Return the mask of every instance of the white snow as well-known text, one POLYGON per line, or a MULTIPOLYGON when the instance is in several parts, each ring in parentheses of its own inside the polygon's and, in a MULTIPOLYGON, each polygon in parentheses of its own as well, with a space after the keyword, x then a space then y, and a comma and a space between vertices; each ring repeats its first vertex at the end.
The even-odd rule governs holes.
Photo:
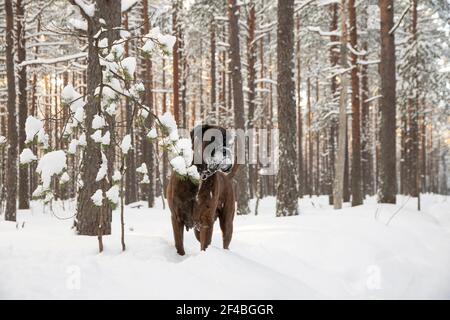
POLYGON ((6 144, 7 140, 5 136, 0 135, 0 145, 6 144))
POLYGON ((97 143, 101 143, 102 141, 102 131, 100 130, 96 130, 91 136, 92 140, 97 143))
POLYGON ((61 175, 60 179, 60 183, 64 184, 65 183, 69 182, 70 181, 70 177, 68 173, 66 172, 65 172, 61 175))
POLYGON ((103 136, 101 139, 102 146, 103 145, 109 145, 110 143, 110 133, 108 130, 103 136))
POLYGON ((146 174, 148 173, 148 169, 147 168, 146 163, 142 163, 141 166, 136 169, 137 172, 142 174, 146 174))
POLYGON ((74 18, 70 18, 68 22, 76 29, 82 30, 86 31, 87 29, 87 23, 86 21, 74 18))
POLYGON ((121 64, 123 68, 127 73, 129 76, 133 77, 134 74, 136 69, 136 58, 134 57, 127 57, 121 61, 121 64))
POLYGON ((94 16, 95 8, 95 3, 93 3, 83 0, 74 0, 75 4, 77 4, 84 13, 89 16, 92 17, 94 16))
POLYGON ((124 53, 125 52, 124 47, 122 43, 124 41, 117 40, 115 41, 114 41, 112 46, 111 47, 111 51, 112 55, 118 59, 121 59, 124 53))
POLYGON ((112 177, 113 182, 119 182, 121 180, 122 176, 120 172, 121 171, 116 170, 115 172, 114 170, 114 173, 112 177))
POLYGON ((70 143, 69 144, 67 152, 69 154, 74 154, 76 153, 76 149, 79 144, 79 141, 76 139, 72 139, 70 143))
POLYGON ((155 44, 153 40, 149 39, 147 40, 146 40, 144 44, 141 48, 142 51, 146 53, 152 53, 155 47, 155 44))
POLYGON ((173 132, 177 132, 177 125, 175 120, 173 116, 170 112, 165 112, 160 118, 159 116, 159 121, 164 128, 166 129, 169 134, 173 132))
POLYGON ((37 160, 37 158, 34 154, 31 149, 28 148, 24 148, 19 157, 20 164, 27 164, 37 160))
POLYGON ((142 180, 141 179, 140 184, 150 184, 150 180, 148 175, 146 174, 144 174, 142 180))
MULTIPOLYGON (((301 215, 293 217, 275 218, 275 198, 263 198, 259 204, 259 215, 235 216, 233 239, 229 250, 223 250, 219 222, 215 223, 212 243, 205 253, 201 251, 192 231, 185 233, 185 257, 178 256, 175 250, 169 209, 162 210, 160 198, 155 209, 147 209, 144 201, 141 209, 126 207, 125 214, 127 251, 122 252, 120 246, 120 219, 118 210, 113 212, 112 235, 103 237, 105 251, 99 255, 96 237, 77 236, 72 229, 72 219, 60 220, 38 202, 32 202, 31 209, 18 211, 18 226, 25 222, 24 228, 16 229, 16 223, 0 220, 0 298, 7 299, 306 299, 314 298, 351 299, 450 299, 450 196, 422 195, 422 213, 416 210, 417 200, 399 196, 398 205, 378 205, 372 197, 363 206, 335 211, 329 206, 327 197, 303 198, 299 204, 301 215), (406 203, 387 227, 385 222, 406 203)), ((72 217, 76 207, 74 202, 66 202, 63 209, 62 203, 53 201, 53 209, 59 218, 72 217)), ((103 195, 100 189, 95 200, 101 204, 103 195)), ((256 203, 251 200, 252 211, 256 203)))
POLYGON ((105 120, 102 116, 98 115, 94 115, 94 117, 92 123, 92 129, 94 129, 94 130, 103 128, 106 124, 106 122, 105 120))
POLYGON ((30 116, 27 117, 25 124, 25 128, 26 138, 25 143, 28 143, 34 140, 35 137, 38 133, 40 131, 43 129, 43 124, 41 120, 34 117, 30 115, 30 116))
POLYGON ((176 145, 176 150, 178 151, 179 155, 183 156, 183 157, 185 161, 185 166, 188 167, 192 164, 193 159, 193 155, 192 144, 191 139, 187 138, 183 138, 176 141, 175 147, 176 145))
POLYGON ((147 137, 150 139, 156 139, 158 135, 157 134, 157 130, 154 128, 153 128, 148 132, 147 137))
POLYGON ((140 0, 121 0, 121 12, 124 12, 128 10, 140 0))
POLYGON ((132 148, 131 141, 131 135, 127 134, 129 135, 125 135, 122 141, 121 145, 121 149, 123 154, 127 154, 130 149, 132 148))
POLYGON ((158 37, 158 40, 160 44, 164 46, 166 50, 172 50, 173 47, 176 41, 176 37, 171 35, 164 35, 160 34, 158 37))
POLYGON ((183 157, 181 156, 177 156, 170 160, 170 164, 175 172, 176 172, 180 175, 184 176, 187 174, 187 170, 185 161, 183 157))
POLYGON ((99 169, 97 173, 96 180, 97 182, 100 181, 106 177, 108 168, 108 161, 104 153, 102 151, 101 155, 102 159, 102 162, 99 169))
POLYGON ((82 133, 79 138, 78 140, 78 144, 81 146, 86 146, 87 144, 86 137, 85 133, 82 133))
MULTIPOLYGON (((74 115, 74 119, 79 123, 83 122, 85 118, 85 112, 83 107, 81 107, 76 109, 74 115)), ((73 103, 71 106, 74 105, 73 103)))
POLYGON ((103 191, 100 189, 98 189, 91 197, 91 199, 93 202, 95 206, 102 206, 103 200, 103 191))
POLYGON ((118 185, 114 185, 106 192, 106 196, 108 200, 112 203, 116 205, 119 203, 120 197, 119 187, 118 185))
POLYGON ((187 168, 187 174, 192 180, 196 181, 200 181, 200 175, 196 166, 194 165, 193 165, 187 168))
POLYGON ((52 176, 60 174, 66 167, 66 153, 62 150, 58 150, 56 151, 48 152, 42 156, 39 160, 36 170, 41 176, 42 184, 44 189, 48 189, 50 186, 52 176))

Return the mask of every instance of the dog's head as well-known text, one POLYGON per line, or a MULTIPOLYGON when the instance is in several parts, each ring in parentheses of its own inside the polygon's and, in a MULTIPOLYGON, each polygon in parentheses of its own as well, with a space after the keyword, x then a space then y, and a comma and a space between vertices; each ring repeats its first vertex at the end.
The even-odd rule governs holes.
POLYGON ((224 172, 226 173, 230 171, 232 167, 232 158, 230 144, 230 138, 227 134, 227 131, 223 127, 211 125, 198 125, 191 132, 191 138, 194 151, 194 165, 196 165, 199 173, 202 180, 205 180, 213 175, 218 171, 224 172))

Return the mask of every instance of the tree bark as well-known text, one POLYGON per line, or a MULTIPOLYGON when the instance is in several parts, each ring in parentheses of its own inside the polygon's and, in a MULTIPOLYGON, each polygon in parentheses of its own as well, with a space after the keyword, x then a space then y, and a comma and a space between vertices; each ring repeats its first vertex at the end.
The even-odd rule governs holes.
MULTIPOLYGON (((131 148, 125 157, 126 159, 125 184, 125 205, 138 201, 137 193, 136 174, 136 158, 134 148, 131 148)), ((125 106, 126 130, 126 134, 129 134, 131 137, 132 145, 135 146, 135 137, 133 125, 131 125, 133 118, 133 108, 135 107, 130 105, 130 100, 126 97, 125 106)), ((124 12, 124 17, 123 26, 125 30, 128 30, 128 13, 124 12)), ((124 46, 125 52, 125 56, 128 57, 129 55, 129 43, 125 41, 124 46)), ((149 93, 145 89, 145 94, 149 93)))
POLYGON ((210 24, 210 70, 211 92, 211 109, 214 113, 216 118, 216 123, 219 124, 219 107, 216 102, 216 26, 214 20, 214 16, 210 24))
MULTIPOLYGON (((334 209, 342 209, 343 197, 345 156, 346 142, 347 120, 346 108, 347 102, 347 77, 345 73, 341 73, 341 91, 340 98, 339 117, 338 146, 335 173, 335 177, 333 194, 334 202, 334 209)), ((345 71, 348 67, 347 56, 347 38, 346 15, 346 7, 345 0, 341 0, 341 37, 340 42, 341 66, 345 71)))
POLYGON ((5 221, 16 221, 16 215, 17 209, 16 205, 17 193, 17 159, 18 137, 16 119, 17 116, 16 105, 15 70, 14 69, 14 55, 13 51, 14 45, 14 17, 13 13, 12 0, 5 0, 6 28, 6 49, 5 47, 6 59, 7 90, 8 135, 8 142, 9 146, 8 151, 6 177, 6 190, 7 198, 6 202, 5 221))
POLYGON ((294 63, 294 0, 278 0, 277 63, 278 76, 277 81, 278 112, 279 130, 279 167, 277 181, 277 193, 276 216, 289 216, 298 214, 297 172, 296 133, 297 128, 296 117, 295 88, 293 69, 295 68, 294 63))
MULTIPOLYGON (((255 66, 256 62, 256 52, 257 44, 253 41, 255 40, 256 20, 256 16, 255 3, 250 0, 248 10, 248 17, 247 21, 248 27, 247 46, 248 84, 248 129, 252 130, 254 127, 254 114, 255 110, 256 88, 255 79, 256 81, 256 70, 255 66)), ((256 181, 258 177, 257 175, 256 164, 249 164, 249 178, 250 196, 253 197, 256 192, 255 188, 257 184, 256 181)))
MULTIPOLYGON (((230 32, 229 37, 231 64, 232 86, 233 93, 234 115, 235 129, 245 130, 244 101, 241 68, 239 33, 239 7, 236 0, 228 0, 228 10, 229 28, 230 32)), ((238 204, 237 209, 237 213, 242 215, 250 213, 248 204, 249 200, 248 175, 248 164, 243 164, 240 168, 236 176, 237 186, 237 200, 238 204)), ((237 150, 245 151, 245 139, 237 139, 236 144, 237 150)))
MULTIPOLYGON (((333 184, 335 176, 335 170, 336 146, 336 142, 337 124, 335 119, 331 118, 329 141, 330 149, 330 173, 328 178, 329 198, 329 204, 332 205, 333 203, 333 184)), ((331 18, 330 32, 337 31, 338 25, 338 3, 333 3, 330 7, 332 20, 331 18)), ((336 50, 336 45, 330 47, 330 63, 332 68, 336 67, 339 62, 339 54, 336 50)), ((337 76, 333 76, 331 79, 331 92, 333 102, 337 97, 337 90, 338 86, 337 81, 337 76)), ((333 43, 337 43, 339 41, 339 37, 335 35, 331 35, 329 40, 333 43)))
MULTIPOLYGON (((25 123, 27 116, 27 76, 26 65, 18 69, 18 109, 19 133, 18 131, 19 147, 20 153, 25 147, 25 123)), ((17 56, 19 64, 26 60, 25 33, 24 4, 22 0, 16 0, 17 34, 17 56)), ((27 166, 19 166, 19 175, 18 200, 19 209, 28 209, 29 207, 28 169, 27 166)))
POLYGON ((394 4, 393 0, 379 0, 380 14, 380 28, 381 50, 380 55, 381 61, 379 67, 381 82, 381 94, 382 96, 379 110, 381 119, 380 128, 380 170, 379 175, 380 179, 378 195, 379 193, 379 203, 396 203, 396 194, 397 190, 396 177, 396 67, 395 44, 395 33, 390 32, 394 25, 393 17, 394 15, 394 4))
MULTIPOLYGON (((362 183, 363 197, 368 194, 373 196, 373 172, 371 163, 372 163, 370 123, 370 103, 366 101, 369 99, 369 83, 368 68, 366 64, 362 64, 361 67, 361 130, 362 137, 361 138, 361 153, 362 183)), ((367 30, 367 7, 364 5, 362 14, 363 30, 367 30)), ((365 36, 362 42, 362 48, 363 52, 367 52, 368 48, 368 42, 365 36)), ((363 60, 367 60, 367 55, 363 55, 363 60)))
MULTIPOLYGON (((85 121, 87 144, 83 152, 83 159, 80 170, 83 187, 80 189, 77 201, 77 212, 75 225, 79 235, 96 235, 100 237, 111 233, 111 207, 105 204, 101 207, 96 207, 90 198, 98 188, 105 190, 107 187, 103 181, 95 182, 98 170, 101 164, 101 147, 89 137, 96 131, 92 127, 92 121, 95 115, 100 112, 101 107, 98 99, 94 99, 94 92, 101 82, 102 74, 94 37, 100 28, 99 19, 103 19, 107 22, 103 27, 109 29, 99 40, 104 37, 108 37, 108 43, 112 44, 114 40, 119 38, 119 29, 113 30, 113 28, 120 28, 121 24, 121 2, 117 0, 97 0, 95 13, 94 17, 85 16, 88 22, 88 52, 87 83, 86 91, 88 96, 87 103, 85 107, 86 116, 85 121)), ((114 120, 105 115, 106 120, 111 136, 111 142, 105 153, 108 160, 108 171, 107 175, 110 182, 113 172, 114 157, 115 135, 114 120)))
MULTIPOLYGON (((360 91, 358 66, 357 63, 358 57, 355 53, 351 53, 351 61, 353 68, 351 72, 351 76, 352 94, 351 98, 352 108, 352 155, 351 178, 351 185, 352 197, 351 202, 352 206, 363 205, 363 198, 361 180, 361 148, 360 125, 360 96, 359 98, 360 91)), ((357 41, 358 37, 357 28, 357 21, 355 4, 355 0, 348 0, 349 20, 349 24, 350 28, 349 32, 350 38, 350 46, 356 51, 358 50, 357 41)))
MULTIPOLYGON (((153 83, 152 60, 147 56, 144 60, 145 67, 144 72, 145 100, 145 103, 150 110, 154 112, 153 99, 153 83)), ((144 131, 142 137, 142 152, 148 171, 149 178, 151 182, 155 181, 156 175, 154 171, 155 170, 154 161, 154 154, 152 146, 147 137, 147 132, 144 131)), ((148 0, 143 0, 143 10, 142 14, 144 35, 150 31, 150 24, 148 14, 148 0)), ((155 195, 152 182, 146 188, 148 207, 154 207, 155 195)), ((149 114, 146 120, 146 127, 152 127, 152 118, 149 114)), ((165 187, 163 184, 163 188, 165 191, 165 187)))
POLYGON ((173 34, 177 37, 175 43, 173 47, 173 111, 175 120, 178 126, 180 126, 180 112, 179 108, 180 104, 179 99, 179 83, 180 79, 179 60, 179 49, 180 43, 178 36, 178 16, 180 4, 180 0, 174 0, 173 4, 172 21, 172 26, 173 34))
POLYGON ((299 198, 303 197, 304 184, 303 165, 303 129, 301 99, 301 49, 300 26, 300 15, 297 15, 296 22, 296 35, 297 39, 296 44, 296 58, 297 75, 296 79, 297 91, 297 134, 298 166, 298 188, 299 198))

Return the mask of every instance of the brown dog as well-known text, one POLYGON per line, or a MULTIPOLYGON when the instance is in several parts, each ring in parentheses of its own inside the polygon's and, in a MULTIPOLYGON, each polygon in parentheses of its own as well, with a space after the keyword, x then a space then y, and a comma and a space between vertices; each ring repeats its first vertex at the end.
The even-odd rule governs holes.
MULTIPOLYGON (((194 184, 188 179, 182 179, 173 173, 170 179, 166 192, 170 210, 174 236, 175 244, 178 254, 185 255, 183 240, 184 227, 187 231, 191 228, 194 228, 195 235, 201 246, 201 250, 206 250, 211 241, 215 219, 219 218, 220 226, 223 236, 223 248, 228 249, 232 237, 235 208, 235 201, 232 180, 239 167, 235 164, 228 175, 218 171, 208 176, 198 185, 194 184)), ((206 170, 203 162, 198 167, 201 175, 206 170)), ((202 151, 206 145, 203 143, 202 151)))

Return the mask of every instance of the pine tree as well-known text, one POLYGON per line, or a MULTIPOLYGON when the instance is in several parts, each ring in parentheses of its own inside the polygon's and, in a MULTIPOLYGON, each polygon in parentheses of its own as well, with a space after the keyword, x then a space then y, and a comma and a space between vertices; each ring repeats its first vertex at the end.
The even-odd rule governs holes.
POLYGON ((394 14, 394 4, 393 0, 379 0, 380 16, 380 44, 381 48, 380 55, 381 60, 380 65, 381 89, 380 118, 380 148, 381 148, 379 172, 379 189, 378 194, 380 203, 396 203, 396 194, 397 190, 396 175, 396 66, 395 43, 395 33, 390 31, 394 28, 393 18, 394 14))
POLYGON ((279 127, 279 167, 277 179, 277 196, 276 215, 281 216, 298 215, 297 169, 296 134, 297 127, 296 118, 295 87, 293 70, 294 68, 294 0, 278 0, 278 15, 277 19, 278 23, 277 40, 277 65, 278 71, 277 86, 278 108, 280 126, 279 127))

